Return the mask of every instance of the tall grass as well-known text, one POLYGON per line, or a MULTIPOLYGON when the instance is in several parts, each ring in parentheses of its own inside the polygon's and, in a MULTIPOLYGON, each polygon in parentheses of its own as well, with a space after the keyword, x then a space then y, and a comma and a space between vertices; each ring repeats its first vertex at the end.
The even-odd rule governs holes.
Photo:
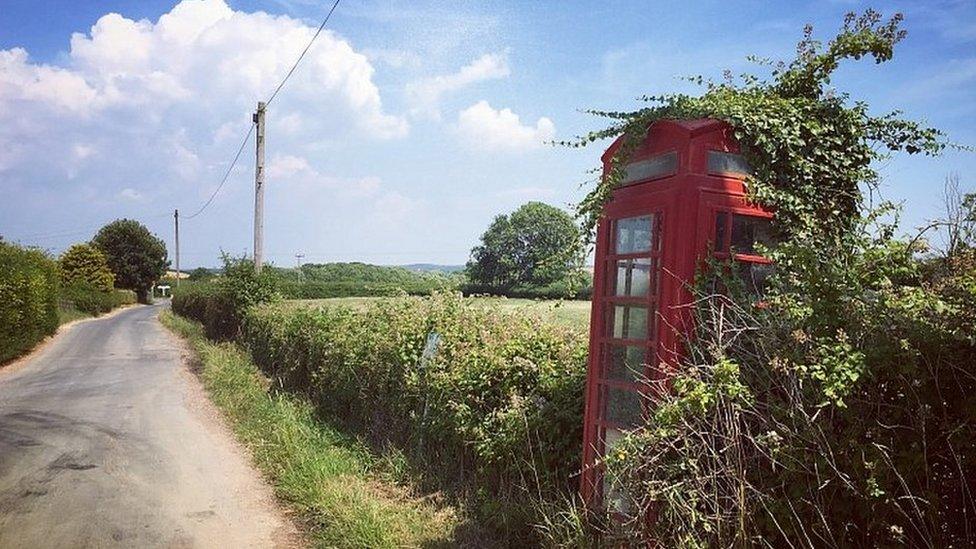
POLYGON ((198 373, 213 401, 226 415, 239 439, 250 449, 255 463, 272 482, 276 492, 309 525, 314 543, 321 547, 433 547, 450 545, 458 517, 454 509, 414 497, 408 487, 390 481, 391 475, 384 468, 384 461, 374 458, 362 444, 316 419, 312 407, 301 397, 269 391, 269 383, 241 348, 231 343, 214 343, 207 340, 200 325, 164 311, 160 318, 166 326, 189 341, 199 360, 198 373))

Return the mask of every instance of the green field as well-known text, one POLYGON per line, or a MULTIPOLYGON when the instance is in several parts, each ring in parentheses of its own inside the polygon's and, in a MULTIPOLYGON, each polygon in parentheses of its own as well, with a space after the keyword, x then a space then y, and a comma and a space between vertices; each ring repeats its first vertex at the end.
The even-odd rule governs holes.
MULTIPOLYGON (((590 311, 590 302, 577 300, 534 300, 498 297, 473 297, 469 299, 506 310, 521 311, 539 315, 562 325, 584 329, 588 327, 590 311)), ((390 299, 386 297, 347 297, 343 298, 313 299, 307 300, 286 300, 286 306, 293 307, 312 307, 345 306, 359 309, 369 303, 390 299)))

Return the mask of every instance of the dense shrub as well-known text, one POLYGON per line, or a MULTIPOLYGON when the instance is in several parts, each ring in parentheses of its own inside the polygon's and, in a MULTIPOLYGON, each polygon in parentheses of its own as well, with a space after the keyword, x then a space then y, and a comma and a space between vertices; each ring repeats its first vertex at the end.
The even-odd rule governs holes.
POLYGON ((130 290, 120 290, 116 289, 104 290, 90 283, 78 281, 63 287, 60 294, 62 306, 69 306, 82 312, 95 316, 103 314, 123 305, 136 303, 136 293, 130 290))
POLYGON ((58 326, 58 265, 42 251, 26 249, 0 241, 0 364, 25 352, 46 336, 52 334, 58 326))
POLYGON ((541 322, 533 316, 500 311, 447 293, 428 298, 403 297, 371 304, 364 311, 340 307, 290 309, 277 306, 258 307, 247 316, 243 337, 257 363, 278 385, 307 394, 324 412, 363 433, 376 444, 393 443, 442 478, 455 478, 484 496, 479 500, 481 519, 513 539, 529 539, 531 502, 541 494, 564 493, 575 486, 581 451, 581 422, 587 339, 578 332, 541 322), (423 353, 429 337, 440 337, 435 353, 423 353))
POLYGON ((976 513, 976 479, 968 472, 976 469, 976 258, 972 250, 940 263, 939 277, 924 278, 907 242, 891 238, 892 230, 884 227, 855 233, 827 259, 814 250, 786 245, 774 257, 791 259, 790 269, 777 275, 762 307, 753 306, 745 295, 700 295, 697 333, 680 372, 672 380, 674 391, 657 395, 649 429, 634 434, 609 457, 611 474, 638 509, 655 509, 657 521, 650 526, 635 514, 631 535, 697 547, 738 543, 786 546, 807 539, 801 546, 910 547, 963 547, 976 541, 970 526, 976 513))
POLYGON ((244 316, 250 307, 276 299, 278 295, 276 287, 276 277, 268 270, 263 270, 261 274, 255 273, 253 263, 244 259, 236 259, 224 257, 225 264, 221 275, 208 282, 184 282, 174 292, 171 304, 173 311, 178 314, 201 322, 208 337, 217 340, 228 340, 236 338, 239 334, 244 316))
POLYGON ((58 263, 60 270, 61 284, 65 286, 82 283, 104 292, 110 292, 114 287, 114 276, 108 265, 106 257, 100 250, 89 244, 82 243, 71 246, 60 256, 58 263))

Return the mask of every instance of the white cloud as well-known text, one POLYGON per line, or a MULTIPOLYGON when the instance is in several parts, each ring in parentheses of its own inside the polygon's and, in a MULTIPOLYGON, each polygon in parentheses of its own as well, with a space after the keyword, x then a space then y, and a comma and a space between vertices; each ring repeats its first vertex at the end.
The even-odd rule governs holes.
POLYGON ((483 100, 459 112, 457 129, 464 142, 470 147, 483 150, 523 150, 541 147, 544 143, 553 139, 555 135, 555 126, 549 118, 540 117, 534 126, 522 124, 519 116, 507 108, 499 110, 493 109, 487 101, 483 100))
MULTIPOLYGON (((237 141, 256 100, 269 96, 316 30, 296 18, 235 11, 223 0, 184 0, 156 21, 135 21, 114 13, 101 16, 87 34, 74 33, 65 60, 58 66, 34 62, 23 48, 0 50, 0 149, 6 150, 2 168, 9 170, 63 156, 62 171, 68 170, 74 142, 98 141, 118 159, 143 162, 150 149, 162 166, 186 161, 188 150, 198 151, 230 139, 237 141), (182 132, 185 128, 204 129, 207 139, 197 131, 181 139, 181 147, 170 146, 167 135, 182 132)), ((384 110, 370 61, 347 41, 329 30, 322 33, 269 112, 269 128, 279 123, 284 132, 389 139, 407 134, 407 121, 384 110)))
POLYGON ((308 162, 305 158, 291 155, 277 155, 268 163, 267 174, 270 179, 290 178, 299 173, 316 173, 311 170, 308 162))
POLYGON ((372 176, 352 179, 332 177, 321 173, 311 165, 306 158, 300 156, 286 155, 276 155, 268 162, 267 175, 269 183, 276 184, 280 183, 292 185, 303 191, 316 191, 324 189, 332 191, 338 195, 349 197, 368 197, 380 195, 382 186, 380 179, 372 176))
POLYGON ((73 154, 75 158, 79 160, 83 160, 89 157, 95 153, 95 148, 91 146, 78 143, 74 145, 72 149, 73 154))
POLYGON ((412 112, 417 115, 423 115, 440 118, 439 104, 442 96, 475 83, 487 80, 504 78, 510 75, 510 69, 504 54, 485 54, 461 68, 458 72, 447 75, 441 75, 410 83, 407 87, 407 94, 409 102, 413 105, 412 112))
POLYGON ((117 194, 120 199, 130 201, 134 201, 136 202, 144 200, 143 194, 131 188, 125 188, 117 194))

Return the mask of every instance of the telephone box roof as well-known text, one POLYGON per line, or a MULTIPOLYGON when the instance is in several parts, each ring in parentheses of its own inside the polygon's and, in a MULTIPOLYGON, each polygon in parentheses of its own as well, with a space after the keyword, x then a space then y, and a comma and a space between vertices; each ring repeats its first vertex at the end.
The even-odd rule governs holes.
MULTIPOLYGON (((685 134, 686 138, 693 138, 705 133, 716 131, 723 131, 732 128, 729 124, 721 120, 708 118, 687 120, 681 119, 662 119, 654 122, 648 128, 648 134, 653 129, 669 129, 678 134, 685 134)), ((608 162, 616 152, 622 144, 624 137, 621 135, 609 146, 601 158, 604 162, 608 162)))

